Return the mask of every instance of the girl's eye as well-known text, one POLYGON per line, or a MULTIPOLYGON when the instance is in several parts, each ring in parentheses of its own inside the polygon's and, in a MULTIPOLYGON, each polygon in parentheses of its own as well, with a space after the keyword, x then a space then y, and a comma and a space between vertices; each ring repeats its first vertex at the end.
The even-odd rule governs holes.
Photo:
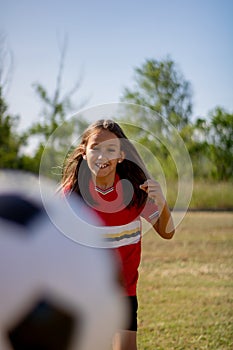
POLYGON ((116 150, 114 149, 108 149, 108 151, 112 153, 112 152, 116 152, 116 150))

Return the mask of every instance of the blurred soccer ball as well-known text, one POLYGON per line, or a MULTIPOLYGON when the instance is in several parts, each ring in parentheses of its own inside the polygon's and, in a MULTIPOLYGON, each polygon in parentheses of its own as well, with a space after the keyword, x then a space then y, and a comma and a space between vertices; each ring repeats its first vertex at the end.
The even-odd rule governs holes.
MULTIPOLYGON (((55 193, 55 186, 45 181, 39 186, 38 179, 31 175, 14 172, 2 171, 0 175, 0 350, 24 349, 89 350, 95 349, 100 350, 109 349, 112 337, 117 329, 124 327, 125 321, 125 313, 127 308, 122 297, 122 291, 117 282, 118 265, 114 257, 109 250, 101 248, 100 238, 95 235, 95 231, 92 225, 87 224, 89 213, 85 213, 85 221, 73 214, 82 208, 77 198, 71 198, 72 206, 55 193), (80 233, 80 241, 69 239, 71 233, 80 233), (82 242, 82 237, 89 237, 86 241, 82 242)), ((90 222, 94 220, 90 215, 90 222)))

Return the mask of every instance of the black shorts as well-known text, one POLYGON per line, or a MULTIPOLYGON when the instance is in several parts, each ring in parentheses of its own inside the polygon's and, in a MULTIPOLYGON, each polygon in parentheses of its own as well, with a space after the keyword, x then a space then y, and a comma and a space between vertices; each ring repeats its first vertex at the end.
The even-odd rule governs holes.
POLYGON ((128 330, 137 331, 137 315, 138 305, 137 296, 128 296, 125 298, 127 298, 129 305, 129 321, 128 325, 125 330, 128 330))

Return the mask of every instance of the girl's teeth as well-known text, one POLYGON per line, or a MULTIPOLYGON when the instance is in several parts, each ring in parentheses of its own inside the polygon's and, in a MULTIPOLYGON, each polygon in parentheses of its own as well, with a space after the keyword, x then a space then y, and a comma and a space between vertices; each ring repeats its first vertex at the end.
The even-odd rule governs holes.
POLYGON ((102 164, 104 165, 98 164, 97 165, 100 169, 108 167, 107 166, 107 164, 102 164))

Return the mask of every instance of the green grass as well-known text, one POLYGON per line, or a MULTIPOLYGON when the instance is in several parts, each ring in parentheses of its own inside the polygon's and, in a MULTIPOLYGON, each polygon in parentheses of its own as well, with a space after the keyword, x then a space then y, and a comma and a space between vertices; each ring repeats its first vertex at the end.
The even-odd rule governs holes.
POLYGON ((167 350, 182 349, 199 350, 203 349, 218 350, 233 349, 233 213, 188 213, 177 229, 176 234, 172 240, 168 241, 162 239, 157 235, 150 231, 143 238, 143 250, 138 289, 139 312, 138 350, 167 350))
MULTIPOLYGON (((193 184, 193 189, 191 201, 189 207, 191 209, 201 210, 203 209, 210 210, 208 209, 214 210, 219 209, 224 210, 229 210, 229 209, 233 210, 233 182, 230 181, 226 182, 214 182, 199 180, 195 180, 193 184)), ((176 201, 177 193, 177 183, 169 182, 168 180, 167 187, 167 198, 169 206, 173 207, 176 201)))
POLYGON ((191 208, 195 208, 199 209, 199 208, 222 209, 233 209, 233 182, 212 182, 194 181, 194 187, 192 199, 190 205, 191 208))

